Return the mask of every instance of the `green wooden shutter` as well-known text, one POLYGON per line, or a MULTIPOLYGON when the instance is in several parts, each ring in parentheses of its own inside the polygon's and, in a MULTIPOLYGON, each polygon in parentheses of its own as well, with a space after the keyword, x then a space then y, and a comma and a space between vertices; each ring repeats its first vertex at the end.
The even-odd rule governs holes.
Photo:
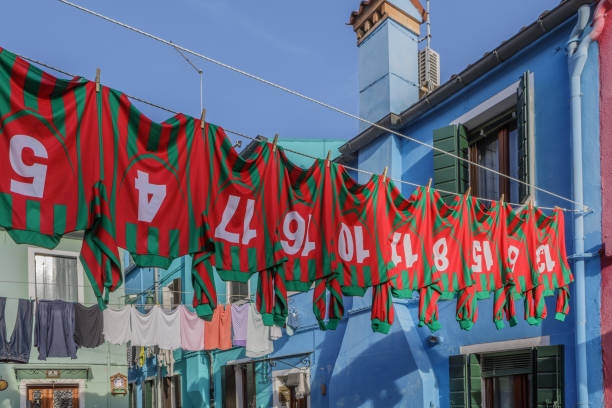
POLYGON ((564 368, 563 345, 556 345, 554 346, 544 346, 536 348, 536 373, 535 377, 536 387, 536 407, 564 407, 564 395, 563 391, 564 381, 564 368))
MULTIPOLYGON (((516 110, 517 116, 518 140, 518 178, 523 181, 530 183, 529 157, 530 153, 529 149, 530 141, 533 125, 530 121, 533 113, 531 110, 533 106, 530 83, 530 72, 528 71, 521 76, 517 90, 517 106, 516 110)), ((529 195, 529 188, 523 184, 519 184, 519 202, 523 202, 529 195)))
MULTIPOLYGON (((434 165, 434 175, 433 180, 435 188, 453 192, 461 193, 465 192, 469 184, 469 168, 467 163, 463 161, 434 150, 434 155, 433 159, 434 165)), ((433 131, 433 145, 437 148, 464 158, 468 158, 468 145, 466 132, 464 127, 460 125, 450 125, 433 131)), ((441 193, 441 196, 446 200, 452 199, 453 195, 441 193)))
POLYGON ((223 408, 236 408, 236 396, 235 369, 240 369, 239 367, 232 365, 226 365, 222 371, 222 378, 223 400, 223 408))
POLYGON ((469 354, 469 383, 470 407, 474 408, 478 408, 482 407, 482 386, 481 373, 480 356, 476 354, 469 354))
POLYGON ((257 407, 256 394, 256 373, 255 364, 261 364, 265 367, 265 363, 252 363, 246 365, 246 394, 244 399, 248 407, 257 407))
POLYGON ((459 407, 464 408, 469 406, 466 398, 467 384, 467 373, 466 356, 464 355, 449 356, 449 373, 450 401, 450 407, 459 407))

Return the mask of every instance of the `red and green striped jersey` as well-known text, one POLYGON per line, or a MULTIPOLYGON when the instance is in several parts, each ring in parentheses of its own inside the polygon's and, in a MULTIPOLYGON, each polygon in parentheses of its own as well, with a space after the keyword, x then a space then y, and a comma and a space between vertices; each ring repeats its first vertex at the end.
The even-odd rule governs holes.
POLYGON ((93 188, 99 177, 99 169, 96 165, 99 149, 97 141, 98 123, 95 84, 77 76, 69 81, 56 78, 0 47, 0 172, 3 176, 0 181, 0 224, 16 242, 36 245, 48 248, 55 247, 64 233, 86 229, 90 224, 89 207, 94 195, 93 188))
POLYGON ((201 220, 200 215, 206 204, 203 191, 207 185, 206 170, 211 158, 206 156, 208 140, 215 136, 203 137, 200 122, 193 118, 179 114, 161 123, 154 122, 139 111, 131 102, 126 95, 107 87, 101 87, 101 105, 104 182, 110 193, 110 216, 114 222, 117 245, 129 251, 137 265, 168 268, 173 259, 199 250, 199 227, 201 220))
POLYGON ((395 266, 388 272, 391 283, 391 292, 394 297, 403 298, 411 298, 413 291, 417 291, 428 286, 437 281, 440 277, 434 265, 434 260, 432 250, 432 234, 435 222, 435 214, 432 210, 433 191, 424 187, 417 188, 408 199, 404 198, 397 187, 389 179, 386 183, 386 216, 391 222, 391 229, 387 239, 391 252, 391 259, 395 266))
POLYGON ((329 249, 323 236, 322 225, 323 209, 321 196, 323 189, 323 181, 329 167, 324 160, 317 159, 310 168, 304 169, 294 164, 287 159, 283 149, 279 147, 281 163, 285 171, 285 176, 289 181, 285 186, 289 188, 288 192, 288 201, 280 203, 281 207, 281 216, 277 219, 276 232, 287 260, 284 266, 287 291, 308 291, 314 281, 327 277, 332 273, 329 263, 329 249))
MULTIPOLYGON (((506 240, 507 230, 504 211, 500 211, 500 205, 494 201, 489 209, 483 203, 472 197, 468 197, 469 209, 469 223, 472 237, 470 265, 474 284, 461 290, 458 295, 457 304, 457 318, 461 328, 469 330, 477 320, 478 315, 477 300, 489 298, 491 294, 503 289, 506 284, 511 277, 509 274, 510 270, 505 255, 506 240)), ((494 318, 500 312, 494 307, 494 318)))
POLYGON ((546 317, 546 306, 543 297, 553 295, 555 289, 559 289, 556 308, 556 319, 563 321, 569 312, 569 285, 574 279, 567 261, 565 242, 565 231, 564 216, 561 209, 556 208, 551 216, 547 216, 538 208, 534 208, 538 237, 538 245, 536 249, 534 262, 539 274, 539 283, 541 287, 536 290, 534 296, 535 309, 541 316, 540 320, 546 317))
POLYGON ((437 304, 439 299, 452 299, 456 292, 472 285, 471 270, 470 265, 472 238, 469 222, 469 205, 467 196, 456 196, 448 206, 437 191, 433 191, 432 209, 435 219, 431 249, 435 267, 440 275, 440 279, 436 283, 420 290, 419 307, 420 325, 426 325, 433 331, 439 330, 440 326, 438 319, 438 309, 437 304))
POLYGON ((202 215, 204 228, 205 248, 214 255, 211 259, 221 278, 227 281, 247 281, 252 273, 259 272, 286 261, 276 230, 281 204, 287 201, 288 188, 284 184, 288 182, 280 165, 279 151, 269 143, 259 143, 249 158, 242 157, 235 151, 226 135, 221 128, 217 128, 214 149, 211 153, 214 157, 210 171, 210 185, 208 191, 208 204, 202 215))
POLYGON ((326 178, 323 201, 325 210, 323 223, 324 227, 324 238, 332 241, 332 266, 345 295, 363 296, 367 288, 388 281, 388 269, 393 266, 390 257, 390 249, 384 240, 389 234, 390 223, 384 213, 386 195, 384 180, 379 176, 374 174, 366 184, 359 184, 353 179, 342 165, 332 164, 330 168, 330 176, 326 178))

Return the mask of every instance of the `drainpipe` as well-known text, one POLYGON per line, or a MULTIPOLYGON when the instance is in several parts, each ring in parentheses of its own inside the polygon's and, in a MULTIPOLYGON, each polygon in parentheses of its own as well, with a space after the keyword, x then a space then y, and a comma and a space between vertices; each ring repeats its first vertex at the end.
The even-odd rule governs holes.
MULTIPOLYGON (((581 77, 588 55, 588 49, 592 39, 590 32, 580 40, 582 34, 588 22, 591 8, 587 5, 582 5, 578 11, 578 20, 570 35, 567 47, 568 55, 568 66, 570 78, 570 88, 572 156, 573 178, 572 182, 573 200, 583 204, 582 122, 581 85, 581 77)), ((575 263, 574 270, 576 286, 576 319, 575 350, 577 394, 577 406, 588 407, 589 403, 586 341, 587 341, 586 330, 585 274, 584 249, 584 213, 575 213, 574 218, 574 239, 575 263)))
POLYGON ((208 357, 209 367, 209 403, 210 401, 209 407, 214 408, 215 406, 215 388, 214 369, 213 365, 214 361, 214 357, 212 352, 210 351, 206 351, 208 357))

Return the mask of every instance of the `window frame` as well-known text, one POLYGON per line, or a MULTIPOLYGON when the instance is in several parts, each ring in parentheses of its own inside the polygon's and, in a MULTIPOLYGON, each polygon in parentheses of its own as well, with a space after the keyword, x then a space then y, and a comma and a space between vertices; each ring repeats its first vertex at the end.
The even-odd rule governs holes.
POLYGON ((238 302, 249 298, 251 294, 250 279, 245 282, 237 282, 229 281, 225 282, 226 284, 226 300, 228 304, 230 304, 238 302), (235 283, 246 283, 247 285, 247 296, 243 298, 232 301, 231 299, 232 297, 232 284, 234 284, 235 283))
POLYGON ((312 380, 310 368, 290 368, 292 369, 278 370, 274 370, 272 373, 272 381, 273 403, 272 407, 280 407, 279 387, 283 385, 283 381, 279 377, 285 377, 290 374, 300 373, 306 371, 306 378, 309 384, 310 392, 306 397, 306 404, 307 408, 311 407, 312 384, 312 380))
POLYGON ((36 289, 36 277, 35 256, 38 255, 55 256, 75 258, 77 267, 77 302, 82 304, 84 301, 84 272, 82 264, 79 258, 79 253, 74 251, 44 249, 39 247, 28 246, 28 287, 29 297, 32 299, 38 299, 36 289))
MULTIPOLYGON (((448 124, 451 125, 461 125, 465 126, 469 134, 475 129, 503 113, 516 108, 518 101, 518 90, 521 84, 522 79, 511 84, 494 95, 485 100, 473 108, 457 117, 448 124)), ((522 75, 527 77, 527 91, 529 95, 527 109, 528 121, 528 135, 527 139, 528 151, 528 159, 527 163, 528 171, 528 178, 527 183, 532 184, 536 179, 536 171, 535 160, 536 156, 535 141, 535 111, 534 72, 528 71, 522 75)), ((521 204, 526 204, 531 200, 535 200, 535 192, 533 188, 527 186, 527 192, 521 204)))

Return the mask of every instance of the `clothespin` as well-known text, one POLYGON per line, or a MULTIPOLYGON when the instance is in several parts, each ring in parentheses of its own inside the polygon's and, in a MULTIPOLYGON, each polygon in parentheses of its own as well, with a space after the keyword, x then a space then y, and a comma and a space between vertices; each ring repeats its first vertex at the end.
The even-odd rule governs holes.
POLYGON ((430 178, 427 185, 427 190, 428 192, 431 187, 432 182, 432 178, 430 178))
POLYGON ((333 151, 329 150, 326 158, 326 166, 329 167, 330 165, 330 161, 332 152, 333 151))
POLYGON ((464 194, 465 196, 469 196, 471 191, 471 185, 469 185, 465 193, 464 194))
POLYGON ((205 127, 205 121, 206 109, 202 109, 201 118, 201 128, 204 129, 205 127))
POLYGON ((97 93, 100 92, 100 75, 101 71, 100 68, 97 68, 96 71, 96 76, 95 80, 96 84, 96 91, 97 93))
POLYGON ((278 133, 276 133, 274 137, 273 142, 272 150, 275 154, 276 151, 276 148, 278 140, 278 133))
POLYGON ((385 166, 385 167, 382 174, 382 179, 384 180, 386 178, 388 170, 388 166, 385 166))
POLYGON ((534 206, 533 200, 531 197, 529 200, 529 204, 530 208, 534 206))
POLYGON ((503 192, 500 197, 500 204, 503 205, 504 203, 505 196, 503 192))

